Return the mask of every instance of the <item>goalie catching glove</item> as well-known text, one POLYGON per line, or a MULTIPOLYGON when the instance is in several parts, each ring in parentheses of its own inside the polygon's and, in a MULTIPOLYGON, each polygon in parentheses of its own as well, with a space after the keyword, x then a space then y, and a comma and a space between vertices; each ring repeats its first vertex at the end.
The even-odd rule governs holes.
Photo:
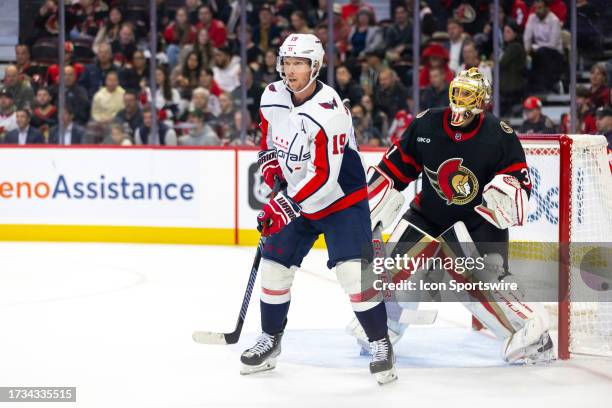
POLYGON ((291 221, 300 216, 301 209, 299 205, 283 193, 279 192, 276 196, 271 199, 263 208, 257 218, 258 225, 257 230, 265 237, 277 233, 291 221))
POLYGON ((513 226, 523 225, 528 212, 528 196, 526 191, 521 187, 520 183, 516 177, 504 174, 501 174, 496 176, 484 187, 482 204, 475 207, 475 211, 492 224, 501 230, 513 226))

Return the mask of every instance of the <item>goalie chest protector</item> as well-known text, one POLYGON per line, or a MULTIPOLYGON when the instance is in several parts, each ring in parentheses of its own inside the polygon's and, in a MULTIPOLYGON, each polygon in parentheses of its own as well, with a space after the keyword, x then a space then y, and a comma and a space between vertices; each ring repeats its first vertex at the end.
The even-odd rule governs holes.
POLYGON ((419 212, 431 222, 445 228, 458 221, 462 221, 470 228, 479 224, 483 221, 482 217, 474 211, 474 207, 482 203, 482 189, 497 174, 509 174, 517 178, 529 195, 531 188, 531 183, 523 149, 517 136, 512 128, 488 112, 481 113, 464 130, 450 125, 450 108, 435 108, 419 113, 399 141, 388 149, 379 165, 383 170, 394 179, 396 188, 403 190, 412 181, 422 174, 422 190, 411 203, 411 207, 419 212))

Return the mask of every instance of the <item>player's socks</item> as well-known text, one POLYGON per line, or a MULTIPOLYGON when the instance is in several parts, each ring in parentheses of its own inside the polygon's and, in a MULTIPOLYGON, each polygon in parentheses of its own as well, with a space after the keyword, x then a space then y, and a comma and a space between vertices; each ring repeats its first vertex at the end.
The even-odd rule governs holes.
POLYGON ((291 301, 278 304, 273 304, 260 301, 260 309, 262 330, 267 333, 278 333, 283 331, 286 324, 286 319, 291 301))
POLYGON ((387 336, 387 317, 385 305, 382 301, 375 306, 367 310, 359 312, 355 311, 355 314, 359 322, 363 328, 366 334, 369 339, 379 339, 387 336))

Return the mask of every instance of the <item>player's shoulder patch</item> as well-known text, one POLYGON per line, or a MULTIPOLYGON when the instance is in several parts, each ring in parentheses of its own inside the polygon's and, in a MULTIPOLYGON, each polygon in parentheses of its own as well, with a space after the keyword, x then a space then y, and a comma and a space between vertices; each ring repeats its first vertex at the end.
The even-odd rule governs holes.
POLYGON ((500 125, 503 131, 509 134, 512 134, 514 131, 508 124, 503 121, 500 121, 500 125))
POLYGON ((429 111, 431 109, 427 109, 423 111, 418 113, 416 116, 417 119, 422 117, 426 115, 429 111))
POLYGON ((319 105, 325 109, 331 110, 336 109, 339 107, 338 103, 336 99, 332 97, 331 100, 322 102, 319 103, 319 105))
POLYGON ((269 83, 268 90, 272 92, 276 92, 277 91, 274 83, 271 83, 270 85, 269 83))

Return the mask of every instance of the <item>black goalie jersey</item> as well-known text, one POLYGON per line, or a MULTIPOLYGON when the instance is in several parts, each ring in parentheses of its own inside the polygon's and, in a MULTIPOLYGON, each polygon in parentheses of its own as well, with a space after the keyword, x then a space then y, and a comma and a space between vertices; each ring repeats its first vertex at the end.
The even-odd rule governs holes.
POLYGON ((422 112, 414 120, 398 142, 391 146, 385 154, 378 167, 394 179, 395 187, 400 191, 405 188, 421 174, 423 187, 411 204, 411 208, 421 214, 427 221, 444 229, 459 221, 463 221, 469 230, 486 221, 475 211, 474 207, 482 203, 482 193, 484 186, 498 174, 509 174, 517 178, 525 190, 530 195, 531 185, 524 152, 519 140, 512 128, 487 112, 481 114, 465 128, 455 128, 450 125, 450 108, 437 108, 422 112))

